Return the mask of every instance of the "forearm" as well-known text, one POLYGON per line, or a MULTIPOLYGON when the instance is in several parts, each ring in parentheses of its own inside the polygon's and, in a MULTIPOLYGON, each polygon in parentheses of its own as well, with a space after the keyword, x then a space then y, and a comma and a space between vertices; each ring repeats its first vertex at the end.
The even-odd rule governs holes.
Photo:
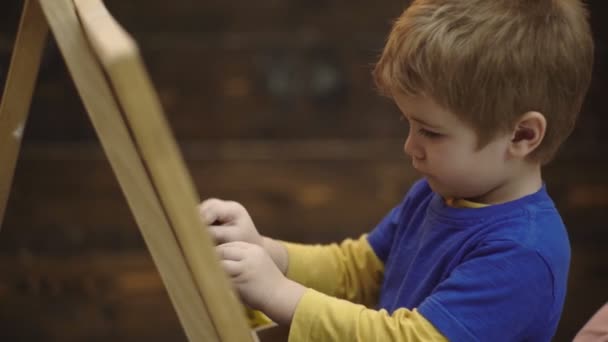
POLYGON ((289 263, 288 252, 285 246, 280 242, 276 240, 267 237, 263 237, 263 247, 271 257, 279 269, 284 275, 287 273, 288 263, 289 263))
POLYGON ((377 257, 369 245, 365 236, 355 240, 347 239, 340 244, 322 245, 307 245, 279 242, 278 243, 285 246, 287 253, 287 277, 299 283, 331 296, 345 299, 368 306, 372 306, 376 304, 383 273, 383 264, 377 257))
POLYGON ((278 286, 271 300, 260 308, 260 310, 276 323, 283 325, 289 325, 292 320, 298 304, 307 289, 303 286, 294 281, 285 278, 285 281, 278 286))
POLYGON ((327 296, 313 290, 308 290, 301 298, 293 317, 289 337, 289 342, 301 342, 314 341, 318 342, 343 341, 363 342, 368 341, 384 341, 388 342, 407 341, 411 342, 434 341, 441 342, 447 340, 430 322, 415 310, 400 309, 391 314, 384 310, 377 311, 343 300, 327 296))

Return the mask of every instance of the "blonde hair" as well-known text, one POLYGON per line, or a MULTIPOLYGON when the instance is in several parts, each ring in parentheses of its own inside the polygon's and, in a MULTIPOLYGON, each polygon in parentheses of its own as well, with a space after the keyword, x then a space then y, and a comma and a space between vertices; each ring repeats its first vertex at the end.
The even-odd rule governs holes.
POLYGON ((379 91, 390 97, 395 91, 407 95, 428 95, 445 108, 450 110, 473 127, 477 134, 479 148, 483 147, 499 133, 511 130, 520 116, 529 111, 541 112, 547 120, 547 128, 543 141, 530 157, 542 163, 548 162, 573 129, 590 82, 593 60, 593 43, 586 7, 578 0, 417 0, 412 3, 395 22, 382 54, 372 73, 379 91))

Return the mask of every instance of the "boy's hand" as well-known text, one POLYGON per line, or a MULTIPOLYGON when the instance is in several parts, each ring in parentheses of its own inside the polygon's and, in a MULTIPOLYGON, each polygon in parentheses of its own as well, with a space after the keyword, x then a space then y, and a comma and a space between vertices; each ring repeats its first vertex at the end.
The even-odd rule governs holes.
POLYGON ((250 216, 245 208, 239 203, 232 201, 226 201, 212 198, 204 201, 198 206, 200 218, 209 225, 209 232, 218 245, 225 243, 238 241, 247 242, 264 248, 272 258, 283 274, 286 274, 288 265, 288 258, 287 251, 282 244, 269 238, 265 238, 259 234, 250 216))
POLYGON ((201 219, 209 225, 209 231, 215 240, 216 244, 238 241, 246 242, 263 247, 263 238, 258 232, 250 216, 245 208, 239 203, 232 201, 226 201, 218 199, 208 199, 201 203, 198 208, 201 219))
POLYGON ((241 298, 245 304, 254 309, 261 310, 277 323, 288 324, 291 320, 298 302, 305 291, 304 287, 286 278, 277 267, 267 252, 259 245, 237 241, 223 244, 216 247, 223 268, 228 274, 241 298))

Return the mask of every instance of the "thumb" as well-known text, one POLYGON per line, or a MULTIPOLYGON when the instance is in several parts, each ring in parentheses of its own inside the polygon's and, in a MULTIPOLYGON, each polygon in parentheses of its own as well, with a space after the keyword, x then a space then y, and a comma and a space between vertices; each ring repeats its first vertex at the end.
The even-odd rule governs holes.
POLYGON ((222 200, 214 198, 206 200, 199 205, 199 212, 201 219, 209 225, 226 224, 235 221, 240 214, 242 206, 235 202, 222 200))

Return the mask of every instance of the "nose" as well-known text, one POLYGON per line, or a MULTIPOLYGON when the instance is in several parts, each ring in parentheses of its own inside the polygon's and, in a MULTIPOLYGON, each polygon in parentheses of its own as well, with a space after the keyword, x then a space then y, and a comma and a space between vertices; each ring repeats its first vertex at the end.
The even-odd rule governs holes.
POLYGON ((413 138, 411 132, 406 139, 405 143, 404 144, 404 152, 409 156, 414 159, 422 159, 424 158, 424 154, 421 148, 416 144, 415 139, 416 138, 413 138))

